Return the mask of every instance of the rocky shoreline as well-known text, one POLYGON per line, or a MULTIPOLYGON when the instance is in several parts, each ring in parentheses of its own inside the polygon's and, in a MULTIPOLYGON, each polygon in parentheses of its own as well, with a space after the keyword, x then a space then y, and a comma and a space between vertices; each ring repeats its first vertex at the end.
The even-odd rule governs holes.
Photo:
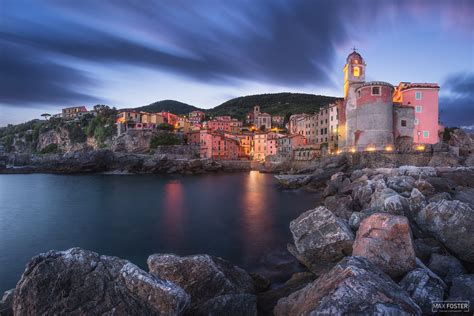
POLYGON ((171 254, 152 254, 148 260, 148 271, 144 271, 128 261, 98 254, 78 248, 41 254, 31 260, 16 287, 5 293, 0 304, 0 315, 47 314, 94 314, 243 315, 359 314, 431 314, 431 301, 466 300, 474 302, 474 167, 425 167, 403 166, 395 168, 369 168, 335 172, 319 189, 324 198, 323 204, 303 213, 289 224, 294 239, 287 249, 306 268, 305 272, 296 273, 283 284, 276 285, 259 275, 249 273, 223 259, 206 255, 182 256, 171 254))

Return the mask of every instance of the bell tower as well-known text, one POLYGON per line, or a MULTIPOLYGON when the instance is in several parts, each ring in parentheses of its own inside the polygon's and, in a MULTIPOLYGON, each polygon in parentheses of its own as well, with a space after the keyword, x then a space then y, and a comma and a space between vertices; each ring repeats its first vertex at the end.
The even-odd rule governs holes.
POLYGON ((344 98, 347 99, 348 94, 349 90, 349 86, 354 83, 365 83, 365 69, 366 65, 364 60, 361 55, 357 52, 355 48, 353 48, 353 52, 349 54, 346 60, 346 63, 343 70, 344 72, 344 98))

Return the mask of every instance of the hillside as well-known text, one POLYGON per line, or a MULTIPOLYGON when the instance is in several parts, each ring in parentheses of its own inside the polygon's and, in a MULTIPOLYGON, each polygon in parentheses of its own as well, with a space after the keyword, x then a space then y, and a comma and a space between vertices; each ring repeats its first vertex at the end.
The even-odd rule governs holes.
POLYGON ((195 110, 200 110, 197 107, 181 102, 173 100, 162 100, 148 105, 135 108, 136 110, 148 112, 154 112, 169 111, 175 114, 187 114, 195 110))
POLYGON ((276 93, 272 94, 267 94, 253 95, 235 98, 225 102, 215 108, 207 110, 208 114, 213 116, 220 115, 230 115, 239 119, 243 119, 248 112, 253 111, 253 106, 260 105, 262 112, 267 112, 273 115, 280 115, 284 116, 290 113, 292 114, 305 113, 312 113, 318 110, 322 106, 326 105, 335 101, 337 98, 333 97, 309 94, 297 93, 276 93))

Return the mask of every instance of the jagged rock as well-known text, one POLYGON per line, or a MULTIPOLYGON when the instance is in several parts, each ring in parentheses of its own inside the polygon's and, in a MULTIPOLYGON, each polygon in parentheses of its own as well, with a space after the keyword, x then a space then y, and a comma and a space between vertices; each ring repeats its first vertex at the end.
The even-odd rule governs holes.
POLYGON ((408 212, 406 212, 406 215, 411 219, 409 220, 414 220, 415 217, 421 209, 423 209, 427 205, 425 196, 417 189, 415 187, 411 192, 410 196, 407 200, 408 206, 408 212))
POLYGON ((171 282, 152 276, 131 263, 115 257, 101 256, 96 253, 78 248, 73 248, 66 251, 51 251, 34 257, 29 263, 15 290, 13 306, 14 313, 18 315, 63 314, 103 314, 156 315, 160 314, 175 315, 183 313, 191 302, 189 296, 182 288, 171 282))
POLYGON ((425 269, 421 268, 416 268, 405 275, 399 284, 410 296, 415 303, 419 306, 424 314, 431 314, 432 301, 442 301, 444 296, 445 285, 439 278, 435 277, 425 269))
POLYGON ((451 195, 447 192, 441 192, 433 195, 428 199, 428 203, 437 202, 438 202, 444 199, 445 200, 452 200, 452 199, 451 195))
POLYGON ((392 189, 397 192, 400 193, 404 192, 411 191, 415 185, 415 180, 413 177, 409 176, 394 176, 388 178, 386 183, 388 188, 392 189))
POLYGON ((373 191, 380 191, 387 188, 387 186, 384 180, 382 179, 376 179, 374 178, 371 182, 371 186, 373 191))
POLYGON ((337 216, 344 219, 348 220, 350 217, 352 213, 352 203, 353 201, 351 196, 349 195, 337 195, 335 196, 330 196, 325 199, 325 206, 337 216))
POLYGON ((271 285, 271 284, 270 280, 263 276, 257 273, 250 273, 250 275, 252 278, 254 283, 255 291, 258 292, 263 292, 269 289, 271 285))
POLYGON ((351 229, 356 232, 358 229, 362 220, 363 220, 371 215, 371 214, 364 212, 353 212, 350 217, 348 222, 351 229))
POLYGON ((455 167, 460 166, 459 159, 459 157, 457 157, 453 154, 449 152, 435 152, 432 157, 428 165, 428 166, 433 167, 455 167))
POLYGON ((464 187, 460 187, 456 192, 454 195, 454 199, 469 204, 471 208, 474 208, 474 188, 464 187))
POLYGON ((453 301, 469 301, 470 303, 471 312, 474 304, 474 274, 470 274, 468 275, 464 275, 453 278, 448 300, 453 301))
POLYGON ((433 253, 430 258, 428 266, 431 270, 439 276, 447 283, 451 283, 454 278, 461 275, 465 274, 466 272, 460 261, 454 257, 449 255, 444 255, 433 253))
POLYGON ((346 257, 332 269, 302 289, 293 293, 287 297, 280 299, 274 310, 275 315, 329 315, 356 314, 375 315, 373 314, 395 315, 404 314, 421 315, 421 310, 403 290, 367 259, 360 257, 346 257))
POLYGON ((13 305, 14 289, 10 289, 10 290, 4 292, 4 293, 1 300, 0 301, 0 315, 3 316, 12 316, 13 314, 13 305))
POLYGON ((257 296, 250 294, 227 294, 212 298, 200 305, 196 310, 191 313, 194 315, 218 315, 241 316, 248 316, 257 315, 257 296))
POLYGON ((463 260, 470 262, 474 262, 474 228, 474 210, 467 204, 456 200, 452 201, 441 200, 441 201, 429 204, 418 213, 415 219, 419 227, 432 235, 438 240, 444 244, 444 246, 463 260))
POLYGON ((369 203, 367 208, 378 211, 385 211, 385 200, 390 197, 393 196, 398 195, 395 191, 389 188, 385 188, 385 189, 380 190, 373 193, 370 199, 370 203, 369 203))
POLYGON ((387 197, 384 201, 384 206, 383 211, 387 212, 391 214, 400 215, 405 215, 405 210, 408 209, 408 204, 407 199, 397 194, 398 195, 394 195, 387 197))
POLYGON ((258 295, 258 309, 259 315, 273 315, 272 312, 279 299, 283 298, 300 289, 316 279, 316 277, 313 273, 307 272, 300 272, 292 275, 292 277, 288 280, 281 286, 277 288, 264 292, 258 295))
POLYGON ((329 210, 325 207, 318 207, 318 208, 306 211, 290 223, 290 229, 292 233, 295 247, 289 247, 290 252, 299 260, 313 272, 317 274, 327 271, 336 263, 346 255, 350 255, 354 238, 353 233, 345 222, 336 216, 329 210))
POLYGON ((431 167, 426 167, 406 166, 402 166, 398 168, 398 175, 405 175, 410 176, 414 178, 422 178, 435 177, 437 176, 437 172, 435 168, 430 166, 431 167))
POLYGON ((426 196, 427 195, 431 195, 435 193, 435 188, 427 181, 423 179, 420 179, 416 181, 414 185, 420 192, 426 196))
POLYGON ((384 272, 393 277, 398 277, 415 268, 415 253, 409 223, 406 217, 383 213, 376 213, 362 221, 356 236, 353 246, 353 255, 365 257, 377 266, 384 272))
POLYGON ((361 184, 354 188, 352 192, 352 197, 355 205, 359 206, 360 210, 366 207, 370 201, 373 192, 372 188, 370 184, 361 184))
POLYGON ((222 308, 226 307, 221 305, 228 304, 230 309, 243 300, 249 302, 249 298, 240 294, 254 294, 255 290, 252 277, 244 270, 220 258, 207 255, 181 256, 170 254, 154 254, 149 257, 147 261, 150 273, 155 276, 169 280, 181 286, 185 291, 191 295, 191 309, 192 313, 196 313, 216 304, 222 308), (215 298, 225 295, 225 297, 217 299, 215 298))
POLYGON ((433 254, 437 254, 441 253, 445 250, 444 249, 441 243, 435 239, 433 238, 420 238, 414 240, 414 246, 416 257, 421 259, 424 262, 428 262, 433 254))

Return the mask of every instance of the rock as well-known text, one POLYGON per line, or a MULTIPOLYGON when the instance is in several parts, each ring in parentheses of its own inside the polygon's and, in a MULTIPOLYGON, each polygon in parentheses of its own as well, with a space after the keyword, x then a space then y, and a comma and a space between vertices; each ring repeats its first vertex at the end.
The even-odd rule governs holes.
POLYGON ((148 314, 156 315, 161 314, 174 315, 183 314, 190 302, 189 295, 181 288, 174 283, 152 276, 131 263, 115 257, 101 256, 96 253, 78 248, 73 248, 66 251, 52 251, 36 256, 30 261, 15 290, 13 306, 14 313, 18 315, 61 314, 102 314, 107 313, 120 315, 127 314, 139 315, 148 314))
POLYGON ((335 215, 325 207, 319 207, 315 209, 306 211, 290 223, 290 229, 292 233, 295 247, 288 249, 297 253, 292 253, 311 271, 317 274, 327 271, 336 263, 345 256, 351 254, 354 237, 352 232, 346 223, 335 215))
POLYGON ((371 214, 364 212, 353 212, 350 217, 349 220, 349 224, 350 228, 354 231, 357 231, 362 221, 363 220, 371 215, 371 214))
POLYGON ((374 192, 370 199, 370 203, 369 203, 367 208, 377 211, 385 211, 385 200, 389 197, 396 195, 398 195, 395 191, 389 188, 387 188, 374 192))
POLYGON ((353 201, 351 196, 349 195, 338 195, 336 196, 330 196, 325 199, 325 206, 337 216, 344 219, 348 220, 350 217, 352 213, 352 203, 353 201))
POLYGON ((300 289, 316 279, 316 277, 313 273, 307 272, 300 272, 292 275, 292 277, 288 280, 281 286, 274 289, 269 290, 258 295, 258 311, 259 315, 273 315, 272 312, 279 299, 283 298, 300 289))
POLYGON ((414 185, 420 192, 426 196, 427 195, 431 195, 435 193, 435 188, 427 181, 423 179, 420 179, 416 181, 414 185))
POLYGON ((401 288, 407 292, 415 303, 419 306, 424 314, 431 314, 432 301, 443 301, 445 286, 440 279, 432 276, 429 272, 422 268, 418 268, 406 274, 399 284, 401 288))
POLYGON ((255 291, 258 292, 262 292, 266 291, 270 288, 271 284, 270 280, 269 280, 263 276, 257 273, 250 273, 250 275, 252 278, 254 283, 255 291))
POLYGON ((431 167, 426 167, 406 166, 402 166, 398 168, 398 175, 405 175, 410 176, 414 178, 420 178, 435 177, 437 176, 437 172, 435 168, 430 166, 431 167))
POLYGON ((3 316, 13 316, 13 305, 14 289, 7 290, 9 291, 4 292, 2 299, 0 301, 0 315, 3 316))
POLYGON ((415 185, 415 180, 413 177, 409 176, 394 176, 388 178, 386 183, 388 188, 392 189, 397 192, 400 193, 404 192, 411 191, 415 185))
POLYGON ((460 261, 454 257, 449 255, 444 255, 433 253, 430 258, 428 266, 431 270, 439 276, 447 283, 451 283, 454 278, 461 275, 465 274, 466 272, 460 261))
POLYGON ((414 220, 414 219, 420 210, 422 209, 427 205, 425 196, 421 193, 418 189, 414 188, 411 193, 409 198, 407 199, 408 207, 408 212, 406 212, 407 218, 408 216, 410 220, 414 220))
POLYGON ((474 208, 474 188, 466 187, 460 187, 456 192, 454 195, 454 199, 458 200, 465 203, 469 204, 471 208, 474 208))
POLYGON ((435 152, 428 165, 428 166, 433 167, 455 167, 460 166, 459 159, 459 157, 457 157, 451 153, 449 152, 435 152))
POLYGON ((274 310, 274 315, 333 315, 354 314, 375 315, 373 314, 395 315, 404 314, 421 315, 421 310, 403 290, 367 259, 360 257, 347 257, 337 264, 334 268, 300 290, 293 293, 287 297, 280 299, 274 310))
POLYGON ((433 195, 428 199, 428 203, 437 202, 438 202, 444 199, 445 200, 452 200, 452 199, 451 195, 447 192, 441 192, 433 195))
POLYGON ((420 238, 414 240, 414 246, 416 257, 421 259, 424 262, 428 262, 433 254, 438 254, 444 252, 444 248, 440 242, 433 238, 420 238))
POLYGON ((468 275, 464 275, 453 278, 448 300, 451 301, 470 301, 470 311, 472 311, 474 304, 474 274, 470 274, 468 275))
POLYGON ((387 197, 384 202, 384 206, 383 211, 384 211, 391 214, 398 215, 405 215, 405 210, 408 209, 408 204, 407 199, 399 195, 394 195, 387 197))
POLYGON ((444 246, 461 259, 470 262, 474 262, 474 210, 467 204, 456 200, 452 201, 443 200, 429 204, 418 213, 415 219, 418 226, 444 244, 444 246))
POLYGON ((228 294, 215 297, 198 306, 197 311, 193 311, 193 315, 215 315, 244 316, 248 316, 257 315, 257 298, 255 295, 247 294, 228 294))
POLYGON ((147 261, 150 273, 158 277, 172 281, 182 287, 185 291, 191 295, 191 310, 193 314, 200 310, 205 310, 210 306, 228 304, 230 309, 243 299, 248 301, 248 297, 239 294, 254 294, 255 290, 252 277, 244 270, 220 258, 207 255, 181 256, 170 254, 154 254, 149 257, 147 261), (216 298, 224 295, 226 296, 216 300, 216 298), (234 297, 237 301, 233 301, 234 297))
POLYGON ((354 188, 352 192, 352 197, 355 205, 359 207, 359 209, 362 209, 366 207, 366 206, 370 201, 373 192, 372 187, 368 184, 361 184, 354 188))
POLYGON ((398 277, 415 268, 415 253, 409 223, 406 217, 383 213, 376 213, 362 221, 356 236, 353 246, 353 255, 365 257, 377 266, 383 271, 392 277, 398 277))

